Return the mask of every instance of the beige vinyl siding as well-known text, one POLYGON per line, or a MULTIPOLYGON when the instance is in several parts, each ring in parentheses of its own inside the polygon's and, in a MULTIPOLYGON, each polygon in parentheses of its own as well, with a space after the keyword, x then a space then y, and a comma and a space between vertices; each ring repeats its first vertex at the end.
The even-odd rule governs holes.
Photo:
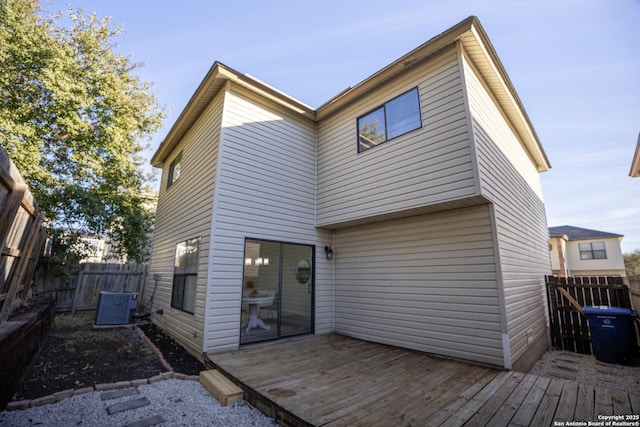
POLYGON ((482 195, 493 203, 499 251, 499 264, 501 269, 504 297, 506 324, 512 363, 518 360, 531 345, 546 334, 546 299, 544 285, 544 275, 550 273, 550 259, 548 247, 548 231, 538 172, 503 115, 494 102, 470 64, 465 61, 464 73, 472 118, 472 123, 477 153, 482 195))
POLYGON ((213 250, 210 267, 210 282, 207 306, 205 352, 215 352, 236 349, 239 344, 242 281, 245 238, 280 241, 316 246, 316 265, 315 322, 316 332, 329 332, 331 328, 331 270, 324 257, 323 246, 330 243, 330 232, 315 229, 315 125, 312 121, 292 116, 287 112, 256 97, 242 88, 232 85, 226 91, 220 162, 212 227, 214 235, 213 250))
POLYGON ((478 206, 335 230, 335 273, 336 289, 335 302, 336 332, 363 339, 499 366, 503 366, 500 313, 489 205, 478 206))
POLYGON ((197 357, 202 357, 203 324, 205 311, 205 299, 208 276, 208 269, 211 217, 212 213, 223 97, 218 96, 204 112, 173 152, 164 163, 154 230, 153 248, 145 296, 150 297, 155 284, 151 278, 156 272, 160 277, 155 291, 151 313, 155 322, 197 357), (200 237, 198 270, 195 313, 193 315, 171 307, 171 298, 176 245, 182 241, 200 237), (182 171, 178 180, 168 189, 166 187, 170 162, 182 151, 182 171), (161 308, 165 314, 159 315, 155 312, 161 308))
POLYGON ((404 211, 407 215, 415 214, 411 210, 426 206, 458 200, 475 195, 476 191, 463 93, 455 50, 451 48, 426 64, 417 67, 402 78, 392 81, 318 124, 318 164, 317 225, 321 227, 336 227, 355 220, 375 221, 377 216, 404 211), (415 86, 419 88, 423 127, 361 153, 357 152, 357 118, 415 86))

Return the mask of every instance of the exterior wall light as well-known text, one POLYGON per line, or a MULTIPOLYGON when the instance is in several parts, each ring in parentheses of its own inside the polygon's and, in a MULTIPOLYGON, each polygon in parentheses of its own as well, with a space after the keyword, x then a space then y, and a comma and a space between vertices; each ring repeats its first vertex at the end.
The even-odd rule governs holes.
POLYGON ((332 248, 330 246, 326 245, 324 248, 326 257, 326 259, 330 259, 329 260, 333 259, 334 252, 332 248))

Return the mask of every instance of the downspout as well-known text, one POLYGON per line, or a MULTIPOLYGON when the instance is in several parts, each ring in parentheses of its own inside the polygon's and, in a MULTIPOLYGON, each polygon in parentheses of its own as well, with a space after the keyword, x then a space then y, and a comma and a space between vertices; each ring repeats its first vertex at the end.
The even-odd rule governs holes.
MULTIPOLYGON (((332 266, 332 332, 335 332, 335 257, 331 260, 332 266)), ((331 242, 332 248, 335 248, 335 229, 332 229, 332 240, 331 242)))
POLYGON ((565 260, 565 264, 567 273, 567 279, 572 276, 571 269, 569 262, 568 251, 568 240, 566 240, 562 239, 562 243, 564 247, 565 260))

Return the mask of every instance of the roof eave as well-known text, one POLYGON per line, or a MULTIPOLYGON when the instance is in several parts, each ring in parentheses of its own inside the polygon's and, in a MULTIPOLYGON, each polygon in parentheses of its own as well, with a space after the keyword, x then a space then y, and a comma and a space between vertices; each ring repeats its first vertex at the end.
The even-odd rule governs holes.
POLYGON ((629 175, 631 177, 640 177, 640 132, 639 134, 633 159, 629 175))
POLYGON ((458 24, 426 42, 356 85, 346 89, 317 108, 317 118, 320 120, 330 115, 384 83, 399 74, 410 68, 416 64, 433 55, 454 43, 460 36, 471 29, 473 23, 478 18, 471 16, 458 24))
POLYGON ((216 94, 224 87, 224 83, 229 81, 244 87, 259 95, 311 120, 315 120, 315 111, 307 105, 248 75, 244 75, 221 63, 216 60, 210 69, 154 154, 150 163, 155 167, 162 167, 165 159, 172 152, 189 129, 208 105, 216 94))
POLYGON ((517 132, 535 164, 538 172, 543 172, 550 169, 551 165, 528 115, 491 42, 479 21, 476 18, 473 23, 472 33, 479 42, 485 53, 485 56, 490 63, 492 68, 500 83, 499 87, 492 87, 492 90, 499 91, 504 91, 508 98, 507 105, 503 105, 503 110, 511 111, 507 113, 517 132), (509 108, 510 105, 516 108, 509 108))
POLYGON ((221 64, 216 61, 211 67, 169 131, 152 157, 150 162, 152 166, 161 168, 165 159, 173 150, 177 144, 177 140, 186 133, 187 128, 191 125, 192 120, 188 120, 194 113, 198 115, 202 111, 197 111, 201 100, 209 93, 210 94, 216 80, 220 78, 220 72, 221 64))

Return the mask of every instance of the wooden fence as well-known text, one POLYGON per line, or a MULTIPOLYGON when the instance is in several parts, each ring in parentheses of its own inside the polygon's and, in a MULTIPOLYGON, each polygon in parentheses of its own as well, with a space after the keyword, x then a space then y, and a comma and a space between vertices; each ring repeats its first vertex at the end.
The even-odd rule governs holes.
POLYGON ((56 293, 56 311, 95 310, 97 306, 100 291, 127 292, 134 292, 139 294, 139 302, 144 298, 142 294, 148 271, 148 264, 86 263, 82 263, 77 271, 73 272, 70 276, 53 278, 44 274, 38 274, 34 291, 39 294, 56 293))
POLYGON ((554 348, 585 354, 592 354, 591 337, 587 320, 574 304, 578 303, 581 307, 589 305, 603 305, 627 308, 632 308, 628 287, 624 283, 624 277, 572 277, 566 278, 554 276, 546 276, 546 285, 549 308, 552 344, 554 348))
POLYGON ((632 305, 636 311, 640 311, 640 275, 635 275, 633 276, 628 276, 627 279, 629 283, 629 287, 632 305))
POLYGON ((22 305, 30 296, 30 288, 38 259, 46 240, 46 232, 42 225, 44 217, 39 211, 28 188, 24 183, 18 171, 10 160, 4 149, 0 148, 0 319, 0 323, 6 321, 14 310, 22 305))

